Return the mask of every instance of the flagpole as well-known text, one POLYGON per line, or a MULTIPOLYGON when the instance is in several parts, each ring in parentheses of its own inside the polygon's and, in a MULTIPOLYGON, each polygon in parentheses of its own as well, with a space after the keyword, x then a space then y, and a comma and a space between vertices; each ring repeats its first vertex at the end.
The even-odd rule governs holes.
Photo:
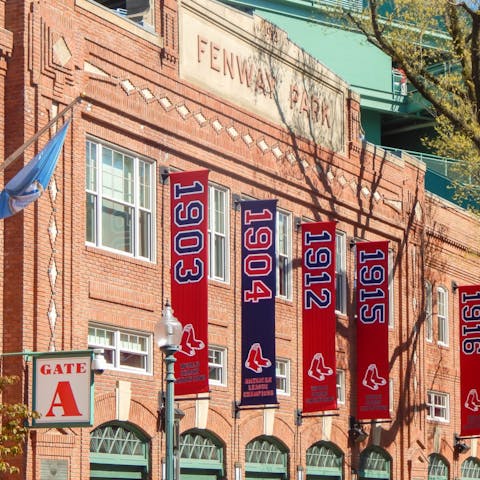
POLYGON ((59 113, 49 122, 30 139, 21 146, 10 155, 7 158, 0 166, 0 172, 6 168, 12 163, 33 143, 44 133, 62 117, 78 103, 81 101, 84 95, 82 94, 77 97, 59 113))

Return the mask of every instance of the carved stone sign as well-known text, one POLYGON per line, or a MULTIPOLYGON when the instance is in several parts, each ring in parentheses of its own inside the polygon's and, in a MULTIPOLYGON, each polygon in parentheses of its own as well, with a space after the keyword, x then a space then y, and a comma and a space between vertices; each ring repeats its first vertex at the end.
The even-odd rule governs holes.
POLYGON ((180 77, 233 103, 276 123, 282 124, 295 134, 312 140, 324 147, 341 153, 345 147, 346 102, 348 87, 344 82, 289 40, 284 32, 260 17, 248 15, 226 6, 210 1, 183 0, 180 5, 180 77))

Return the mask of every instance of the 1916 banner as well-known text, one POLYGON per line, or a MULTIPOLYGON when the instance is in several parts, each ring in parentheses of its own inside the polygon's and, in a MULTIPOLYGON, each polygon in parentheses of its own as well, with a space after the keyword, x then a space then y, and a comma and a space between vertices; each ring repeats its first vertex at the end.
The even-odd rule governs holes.
POLYGON ((357 308, 357 419, 389 418, 389 387, 388 326, 389 304, 388 281, 388 241, 364 242, 356 244, 357 308))
POLYGON ((335 338, 336 327, 335 304, 335 237, 336 225, 334 221, 323 223, 310 223, 302 224, 302 271, 303 303, 303 412, 310 412, 337 409, 335 338))
POLYGON ((183 332, 175 366, 175 394, 182 395, 199 393, 208 391, 208 258, 207 231, 208 211, 208 170, 170 173, 171 192, 171 303, 175 315, 183 325, 183 332))
POLYGON ((276 200, 259 200, 241 202, 242 236, 242 388, 241 405, 273 404, 277 402, 276 397, 275 354, 275 310, 276 276, 275 234, 276 216, 276 200))
POLYGON ((465 286, 459 287, 460 343, 460 373, 461 407, 461 435, 466 436, 475 436, 480 435, 480 397, 478 377, 478 373, 480 369, 480 285, 474 286, 465 286))

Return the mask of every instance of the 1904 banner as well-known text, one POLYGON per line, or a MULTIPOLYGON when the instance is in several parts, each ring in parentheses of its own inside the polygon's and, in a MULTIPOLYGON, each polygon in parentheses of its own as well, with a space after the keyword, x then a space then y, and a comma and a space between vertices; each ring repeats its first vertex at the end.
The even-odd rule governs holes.
POLYGON ((275 310, 276 276, 275 234, 276 228, 276 200, 258 200, 241 202, 242 234, 242 394, 241 405, 273 404, 277 402, 276 397, 275 352, 275 310))

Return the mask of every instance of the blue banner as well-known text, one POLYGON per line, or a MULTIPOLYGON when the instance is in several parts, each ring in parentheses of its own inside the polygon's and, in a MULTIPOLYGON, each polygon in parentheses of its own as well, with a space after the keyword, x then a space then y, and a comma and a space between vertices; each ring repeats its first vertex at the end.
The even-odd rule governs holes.
POLYGON ((276 218, 276 199, 275 200, 245 201, 241 203, 242 241, 242 390, 241 405, 256 405, 277 403, 276 395, 275 336, 276 257, 275 248, 276 218))
POLYGON ((67 121, 59 131, 55 134, 41 151, 8 182, 4 189, 0 194, 0 219, 9 217, 20 211, 39 198, 48 185, 55 168, 63 146, 70 121, 67 121))

